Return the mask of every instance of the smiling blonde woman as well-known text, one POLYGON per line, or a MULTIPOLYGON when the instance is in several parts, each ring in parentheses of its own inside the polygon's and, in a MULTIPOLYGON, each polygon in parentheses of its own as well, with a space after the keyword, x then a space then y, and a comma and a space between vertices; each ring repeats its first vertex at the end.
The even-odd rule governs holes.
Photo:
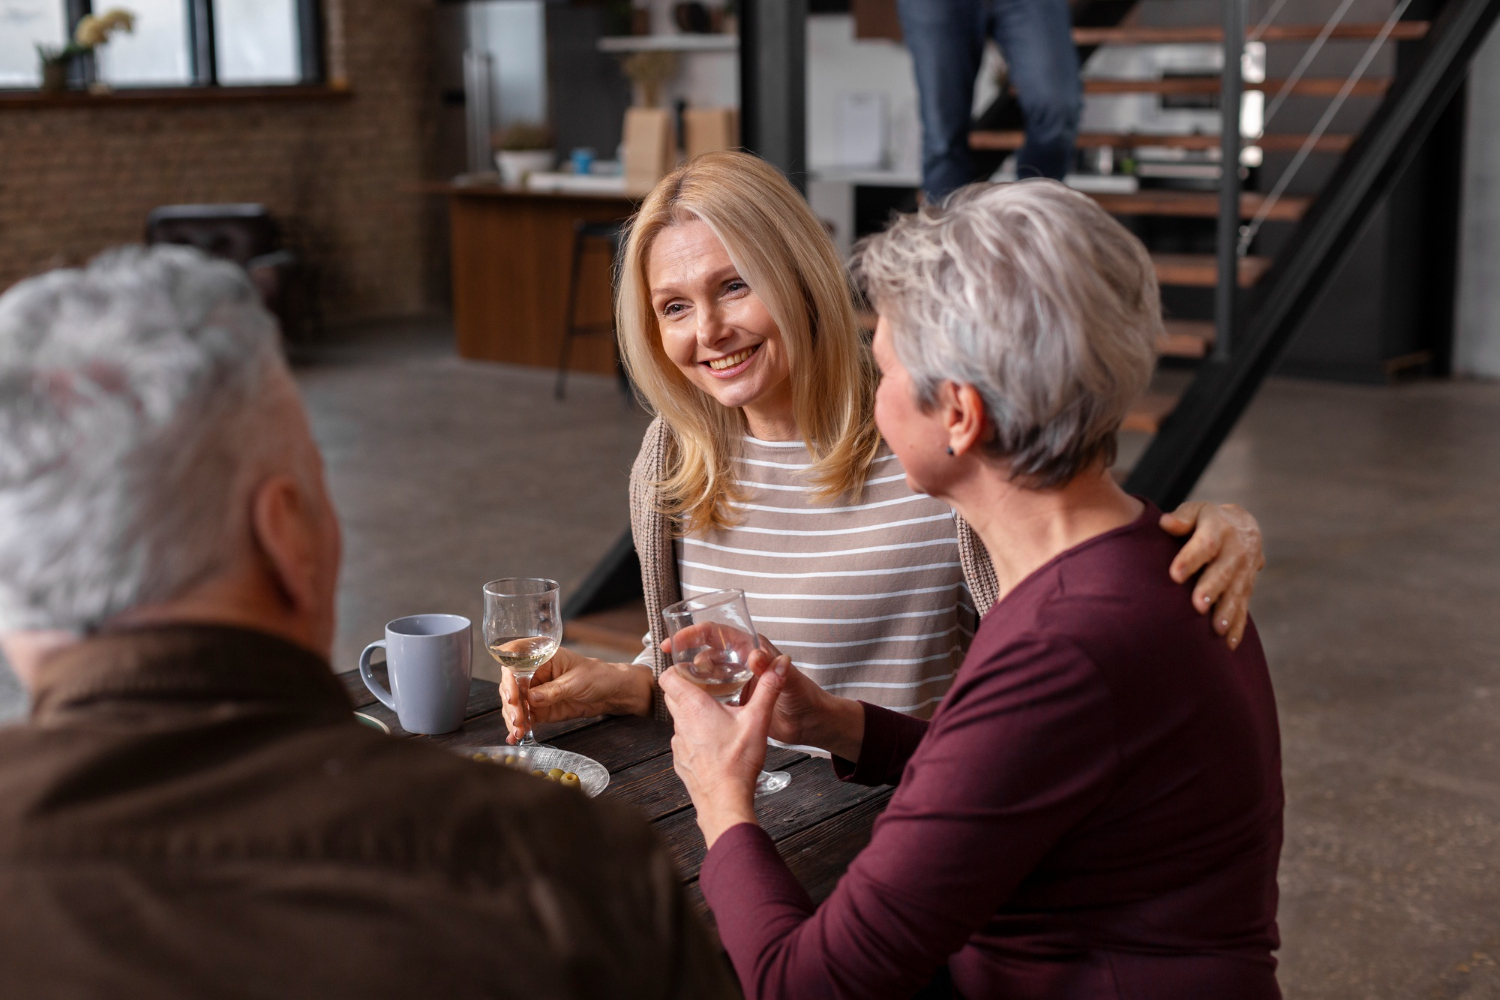
MULTIPOLYGON (((848 277, 827 234, 804 200, 776 169, 749 154, 726 152, 697 157, 658 183, 634 218, 622 258, 617 314, 623 356, 634 382, 657 417, 648 429, 630 479, 632 528, 642 570, 650 633, 635 663, 611 664, 563 650, 536 676, 530 700, 538 723, 585 715, 664 713, 655 680, 671 661, 655 640, 664 635, 660 609, 686 596, 729 587, 742 588, 761 633, 826 690, 925 718, 946 692, 978 623, 995 599, 995 573, 981 541, 946 504, 911 489, 900 463, 882 440, 872 417, 877 374, 856 318, 848 277)), ((1258 526, 1239 508, 1190 503, 1162 520, 1165 530, 1193 536, 1171 569, 1179 583, 1199 572, 1193 604, 1233 646, 1239 643, 1261 554, 1258 526)), ((509 679, 502 685, 513 738, 519 706, 509 679)))

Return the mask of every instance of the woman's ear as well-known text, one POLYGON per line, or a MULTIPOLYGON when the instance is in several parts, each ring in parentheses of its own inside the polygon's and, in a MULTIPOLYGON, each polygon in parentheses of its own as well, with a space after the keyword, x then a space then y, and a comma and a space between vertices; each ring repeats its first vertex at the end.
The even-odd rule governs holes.
POLYGON ((943 385, 942 400, 945 408, 944 419, 949 440, 948 444, 952 454, 963 455, 978 447, 988 433, 988 421, 983 399, 979 392, 971 385, 950 382, 943 385))
POLYGON ((316 608, 319 598, 318 579, 320 571, 319 563, 317 514, 294 478, 282 472, 269 477, 254 490, 251 500, 251 532, 268 572, 281 596, 293 611, 305 612, 316 608))

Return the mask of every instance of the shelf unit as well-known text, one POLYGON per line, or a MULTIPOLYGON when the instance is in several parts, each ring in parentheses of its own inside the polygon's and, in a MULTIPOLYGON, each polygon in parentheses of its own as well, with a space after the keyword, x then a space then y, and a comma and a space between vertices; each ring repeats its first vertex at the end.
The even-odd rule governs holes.
POLYGON ((739 45, 738 36, 726 34, 678 34, 673 35, 618 36, 601 38, 598 42, 599 51, 608 53, 657 52, 737 52, 739 45))

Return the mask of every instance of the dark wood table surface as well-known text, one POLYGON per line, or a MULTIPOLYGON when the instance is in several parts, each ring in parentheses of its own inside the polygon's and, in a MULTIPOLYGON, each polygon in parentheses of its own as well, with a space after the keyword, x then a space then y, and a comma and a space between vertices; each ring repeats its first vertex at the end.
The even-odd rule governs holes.
MULTIPOLYGON (((871 826, 894 792, 890 786, 869 787, 838 781, 828 760, 774 747, 768 749, 766 770, 785 770, 794 777, 788 789, 757 799, 757 815, 789 866, 816 901, 827 898, 854 856, 868 843, 871 826)), ((706 850, 687 791, 673 771, 670 725, 647 718, 614 717, 579 720, 537 727, 537 737, 545 743, 593 758, 610 771, 610 783, 603 795, 627 801, 641 809, 671 852, 692 900, 708 918, 696 880, 706 850)), ((455 749, 503 744, 506 731, 499 705, 497 685, 492 681, 472 680, 465 724, 458 732, 436 736, 414 736, 401 728, 395 714, 374 698, 355 670, 339 675, 359 711, 386 723, 394 735, 426 740, 436 745, 455 749)), ((375 671, 383 683, 383 667, 375 671)))

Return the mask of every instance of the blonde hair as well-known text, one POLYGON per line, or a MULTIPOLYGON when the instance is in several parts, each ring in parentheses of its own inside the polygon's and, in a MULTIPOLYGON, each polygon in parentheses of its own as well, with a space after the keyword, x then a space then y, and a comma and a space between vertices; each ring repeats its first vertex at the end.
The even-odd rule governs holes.
POLYGON ((778 327, 788 356, 795 422, 814 460, 810 473, 819 499, 858 498, 881 441, 873 421, 874 365, 857 325, 850 284, 829 236, 806 202, 777 169, 745 152, 712 152, 696 157, 657 183, 632 221, 621 264, 617 319, 622 355, 629 374, 650 406, 671 428, 674 443, 666 479, 657 484, 662 511, 699 530, 731 523, 728 501, 741 499, 732 462, 748 429, 742 411, 724 406, 694 385, 665 354, 650 293, 647 263, 655 239, 666 227, 694 220, 703 221, 721 242, 740 275, 766 307, 778 327))
POLYGON ((995 434, 986 449, 1009 466, 1011 476, 1034 488, 1057 487, 1115 453, 1115 435, 1130 405, 1145 391, 1155 364, 1155 344, 1163 333, 1158 285, 1150 258, 1142 243, 1089 197, 1048 179, 1006 184, 977 184, 959 190, 941 205, 904 218, 862 244, 855 257, 856 274, 890 326, 894 350, 911 377, 919 404, 930 406, 944 381, 970 385, 980 393, 995 434))

